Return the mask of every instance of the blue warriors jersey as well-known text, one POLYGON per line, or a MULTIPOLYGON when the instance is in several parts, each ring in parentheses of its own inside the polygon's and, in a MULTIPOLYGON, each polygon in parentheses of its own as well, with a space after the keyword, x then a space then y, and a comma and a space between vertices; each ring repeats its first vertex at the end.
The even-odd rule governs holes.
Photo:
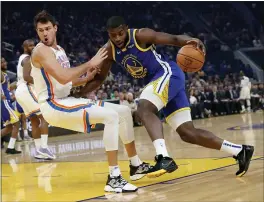
POLYGON ((19 120, 20 115, 14 108, 11 102, 10 90, 9 89, 10 81, 8 76, 6 73, 2 72, 3 76, 4 74, 4 79, 1 83, 1 94, 5 96, 7 98, 5 99, 1 99, 1 126, 7 126, 8 124, 12 124, 18 122, 19 120))
POLYGON ((155 93, 159 96, 165 105, 172 99, 176 96, 176 95, 180 89, 184 88, 185 84, 185 78, 184 74, 174 61, 171 61, 168 56, 161 54, 157 53, 156 49, 154 44, 150 44, 147 48, 141 48, 138 44, 135 37, 137 29, 128 29, 128 41, 124 49, 120 49, 117 47, 110 41, 112 48, 113 59, 119 64, 124 67, 131 76, 137 79, 144 78, 147 83, 153 84, 155 93))
POLYGON ((10 92, 9 88, 10 84, 10 81, 8 75, 6 73, 2 72, 3 76, 4 74, 4 79, 5 80, 1 81, 1 94, 3 94, 6 98, 7 100, 11 100, 10 92))

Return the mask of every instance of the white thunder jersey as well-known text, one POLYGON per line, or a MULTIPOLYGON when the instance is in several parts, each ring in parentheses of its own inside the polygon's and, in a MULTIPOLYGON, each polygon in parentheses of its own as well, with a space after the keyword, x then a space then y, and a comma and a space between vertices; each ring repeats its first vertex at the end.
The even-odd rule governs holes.
POLYGON ((17 67, 17 77, 18 81, 17 82, 17 86, 19 86, 21 84, 26 84, 28 83, 24 80, 23 73, 22 61, 27 57, 30 55, 26 54, 22 54, 19 58, 18 64, 17 67))
MULTIPOLYGON (((37 68, 31 63, 32 67, 31 74, 34 80, 34 83, 35 91, 37 94, 37 98, 39 103, 43 103, 47 100, 51 100, 59 98, 63 98, 68 97, 69 94, 72 87, 72 82, 70 82, 64 85, 61 84, 54 78, 42 68, 37 68)), ((51 47, 50 48, 54 53, 56 57, 57 60, 63 68, 70 68, 70 63, 67 57, 65 52, 61 47, 57 45, 57 50, 51 47)), ((35 48, 35 49, 39 47, 40 46, 44 46, 44 44, 43 43, 39 43, 35 48)))

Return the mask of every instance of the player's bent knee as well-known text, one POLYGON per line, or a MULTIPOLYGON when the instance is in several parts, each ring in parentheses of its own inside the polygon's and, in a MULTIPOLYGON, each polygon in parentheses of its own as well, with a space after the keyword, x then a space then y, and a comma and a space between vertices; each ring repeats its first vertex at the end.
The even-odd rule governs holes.
POLYGON ((119 121, 119 116, 117 112, 113 110, 108 109, 105 111, 104 118, 104 124, 111 124, 109 123, 113 124, 117 123, 118 125, 119 121))
POLYGON ((192 122, 186 122, 182 124, 177 128, 177 133, 179 134, 181 139, 186 142, 189 143, 196 144, 196 139, 199 134, 198 133, 195 127, 194 127, 192 122))

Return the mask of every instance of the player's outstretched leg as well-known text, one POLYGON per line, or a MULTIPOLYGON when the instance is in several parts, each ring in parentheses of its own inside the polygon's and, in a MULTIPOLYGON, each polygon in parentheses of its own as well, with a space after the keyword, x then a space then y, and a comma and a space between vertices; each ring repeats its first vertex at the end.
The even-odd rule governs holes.
POLYGON ((254 148, 253 146, 245 145, 240 145, 232 143, 226 140, 224 140, 216 136, 212 133, 208 131, 202 129, 198 129, 194 127, 192 122, 190 121, 191 122, 186 122, 179 126, 176 130, 180 136, 182 140, 189 143, 194 144, 213 149, 224 151, 233 155, 233 157, 237 160, 239 165, 239 169, 236 173, 237 176, 243 176, 247 171, 249 167, 250 161, 254 152, 254 148))

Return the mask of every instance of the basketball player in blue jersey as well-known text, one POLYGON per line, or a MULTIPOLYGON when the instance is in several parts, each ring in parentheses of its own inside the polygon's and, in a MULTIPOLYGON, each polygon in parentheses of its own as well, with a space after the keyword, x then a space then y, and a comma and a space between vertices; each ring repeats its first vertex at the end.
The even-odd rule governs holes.
MULTIPOLYGON (((5 72, 7 68, 7 64, 4 58, 1 58, 1 110, 1 137, 2 137, 10 133, 11 133, 11 137, 7 148, 6 151, 7 154, 18 154, 22 152, 15 149, 15 144, 17 137, 19 129, 19 116, 20 116, 18 112, 14 110, 14 108, 11 102, 10 92, 11 86, 10 88, 10 83, 8 75, 5 72)), ((15 85, 12 85, 13 89, 15 85)))
POLYGON ((161 32, 157 32, 151 29, 146 28, 140 29, 129 29, 122 17, 114 16, 107 21, 107 29, 110 41, 104 46, 108 51, 108 58, 104 62, 101 68, 101 73, 95 76, 93 80, 88 82, 80 92, 82 94, 93 91, 102 84, 114 61, 125 69, 136 79, 144 78, 148 84, 141 93, 137 112, 141 120, 148 132, 156 150, 155 165, 151 173, 146 176, 151 177, 157 177, 163 174, 175 171, 178 167, 175 162, 168 154, 164 139, 162 123, 156 115, 158 111, 163 110, 167 122, 180 136, 183 141, 194 144, 213 149, 225 151, 233 155, 239 164, 239 169, 235 175, 242 176, 247 172, 254 150, 253 146, 235 144, 220 138, 208 131, 201 129, 195 128, 192 122, 189 104, 185 91, 185 76, 183 72, 174 61, 172 61, 165 55, 157 53, 155 49, 155 44, 160 45, 168 45, 181 47, 187 44, 191 44, 200 49, 205 53, 205 47, 199 39, 191 38, 185 35, 173 35, 161 32))

